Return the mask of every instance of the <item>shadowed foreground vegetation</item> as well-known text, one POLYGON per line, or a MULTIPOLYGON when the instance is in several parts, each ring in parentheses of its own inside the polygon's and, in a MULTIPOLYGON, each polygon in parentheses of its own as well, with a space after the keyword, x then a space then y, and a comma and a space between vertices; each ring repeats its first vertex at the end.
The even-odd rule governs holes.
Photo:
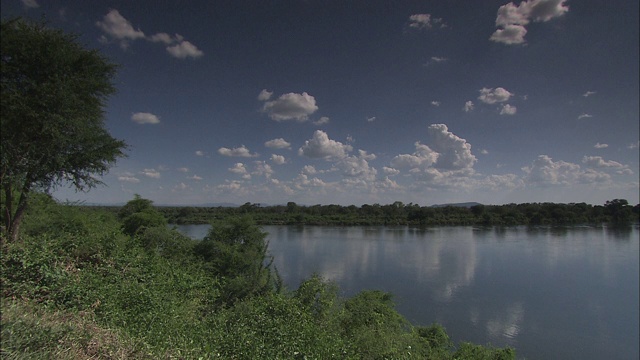
POLYGON ((2 234, 2 330, 1 357, 8 359, 120 359, 124 358, 251 359, 515 359, 515 351, 466 343, 454 344, 440 325, 413 326, 394 309, 391 294, 375 290, 362 292, 351 298, 341 298, 335 285, 314 275, 294 290, 284 288, 266 252, 265 233, 248 217, 237 217, 214 223, 204 241, 196 242, 167 227, 165 219, 152 206, 150 201, 137 197, 116 212, 59 204, 43 194, 34 197, 23 225, 23 231, 17 241, 10 241, 2 234))
POLYGON ((623 198, 608 201, 603 205, 592 205, 584 203, 532 203, 497 205, 444 206, 430 207, 398 202, 386 205, 377 204, 357 206, 323 205, 303 206, 290 202, 286 205, 266 206, 248 203, 238 207, 157 207, 172 224, 206 224, 213 220, 218 220, 241 215, 251 215, 259 225, 301 224, 312 225, 405 225, 426 226, 457 225, 499 226, 526 225, 548 225, 607 224, 622 225, 638 222, 640 211, 640 205, 631 206, 623 198))

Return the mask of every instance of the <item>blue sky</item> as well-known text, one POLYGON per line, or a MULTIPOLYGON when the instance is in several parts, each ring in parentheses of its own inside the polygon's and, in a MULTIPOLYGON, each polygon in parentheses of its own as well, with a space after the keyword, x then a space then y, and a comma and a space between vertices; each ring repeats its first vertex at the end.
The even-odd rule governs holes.
POLYGON ((616 197, 638 203, 639 143, 639 6, 636 0, 607 0, 449 1, 86 1, 2 0, 2 18, 17 16, 40 19, 44 16, 52 26, 79 34, 82 43, 101 52, 121 66, 115 81, 118 92, 108 101, 104 123, 113 136, 129 143, 128 157, 120 160, 102 179, 106 185, 81 194, 63 186, 53 193, 58 199, 106 204, 127 202, 136 193, 159 204, 253 203, 270 204, 386 204, 398 201, 423 205, 469 201, 493 204, 532 202, 585 202, 598 205, 616 197))

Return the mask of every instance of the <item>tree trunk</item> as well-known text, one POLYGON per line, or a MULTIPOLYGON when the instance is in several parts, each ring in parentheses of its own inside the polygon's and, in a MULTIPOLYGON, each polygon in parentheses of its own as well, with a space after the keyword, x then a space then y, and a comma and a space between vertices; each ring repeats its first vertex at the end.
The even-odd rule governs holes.
POLYGON ((9 188, 5 189, 6 199, 4 221, 9 241, 16 242, 19 237, 19 231, 27 206, 28 195, 30 188, 27 184, 22 189, 19 200, 14 213, 13 202, 13 189, 9 188))

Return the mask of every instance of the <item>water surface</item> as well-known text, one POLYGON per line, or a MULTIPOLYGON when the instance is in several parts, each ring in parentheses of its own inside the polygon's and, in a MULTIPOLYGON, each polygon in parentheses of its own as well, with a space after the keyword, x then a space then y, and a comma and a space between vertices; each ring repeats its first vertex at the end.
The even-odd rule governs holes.
MULTIPOLYGON (((314 272, 336 282, 346 297, 365 289, 385 290, 394 293, 398 310, 415 325, 426 325, 437 322, 443 325, 453 340, 516 347, 518 358, 537 359, 639 359, 639 267, 638 226, 613 230, 605 227, 530 228, 524 227, 503 228, 439 227, 423 229, 381 226, 365 227, 265 226, 268 236, 270 253, 286 284, 293 289, 314 272)), ((195 238, 202 238, 209 226, 180 226, 181 230, 195 238)))

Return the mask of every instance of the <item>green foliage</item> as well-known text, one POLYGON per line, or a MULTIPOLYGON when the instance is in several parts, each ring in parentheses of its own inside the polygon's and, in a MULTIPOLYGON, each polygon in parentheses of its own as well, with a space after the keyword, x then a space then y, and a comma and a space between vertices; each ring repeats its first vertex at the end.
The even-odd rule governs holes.
POLYGON ((123 223, 122 227, 125 234, 132 235, 150 228, 157 227, 165 227, 167 223, 165 217, 153 207, 151 200, 141 198, 139 194, 135 194, 134 199, 130 201, 122 207, 118 213, 118 217, 123 223))
POLYGON ((303 206, 290 202, 286 205, 264 206, 248 203, 236 208, 230 207, 191 207, 187 208, 177 207, 164 207, 160 209, 170 223, 183 224, 204 224, 213 220, 218 221, 242 215, 249 215, 260 225, 306 224, 311 225, 415 225, 419 226, 454 225, 506 226, 521 225, 553 225, 596 224, 609 223, 613 224, 635 222, 639 220, 640 204, 633 207, 621 203, 627 201, 618 199, 608 202, 604 206, 581 203, 560 204, 554 203, 532 203, 497 205, 474 205, 470 207, 454 206, 431 207, 397 202, 388 205, 372 204, 365 204, 360 207, 353 206, 323 205, 303 206))
POLYGON ((414 327, 395 311, 390 294, 377 291, 365 291, 349 299, 339 299, 336 285, 314 275, 292 292, 276 292, 265 278, 271 277, 265 257, 265 234, 248 218, 237 218, 232 221, 215 224, 207 239, 194 248, 191 240, 164 226, 145 228, 132 237, 123 233, 115 211, 58 204, 45 195, 38 195, 25 220, 23 241, 2 243, 2 358, 31 358, 106 359, 111 358, 264 359, 514 359, 513 350, 463 344, 456 350, 441 326, 414 327))
POLYGON ((13 240, 17 239, 20 224, 31 191, 35 189, 48 189, 54 186, 68 183, 80 190, 87 190, 101 183, 95 175, 103 175, 118 158, 124 156, 125 143, 111 137, 103 124, 103 109, 109 96, 116 91, 112 83, 116 67, 97 51, 85 49, 77 40, 77 36, 66 34, 59 30, 49 28, 40 23, 18 20, 3 20, 1 24, 1 56, 0 145, 0 185, 3 195, 2 208, 5 230, 13 240))
POLYGON ((224 279, 224 285, 222 300, 227 303, 232 303, 236 301, 255 294, 263 294, 272 289, 274 279, 270 270, 270 262, 267 263, 267 244, 265 240, 266 234, 253 221, 250 217, 229 218, 226 222, 213 222, 207 236, 195 246, 194 252, 207 263, 212 272, 224 279))

